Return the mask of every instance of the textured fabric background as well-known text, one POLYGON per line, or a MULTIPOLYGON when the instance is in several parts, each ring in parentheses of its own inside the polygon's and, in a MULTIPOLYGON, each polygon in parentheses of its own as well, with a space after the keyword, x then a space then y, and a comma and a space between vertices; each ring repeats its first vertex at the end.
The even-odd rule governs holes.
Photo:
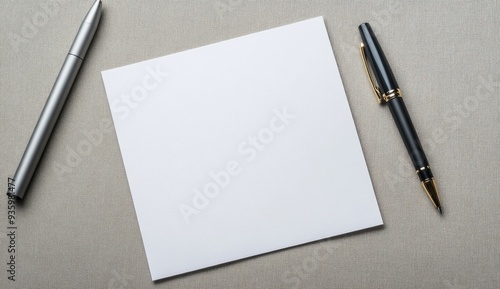
MULTIPOLYGON (((104 10, 102 22, 24 201, 16 210, 16 282, 7 279, 8 246, 7 197, 0 193, 0 288, 500 288, 500 48, 500 1, 287 1, 281 0, 103 1, 104 10), (235 262, 153 283, 151 279, 114 129, 106 130, 106 124, 111 118, 100 71, 315 17, 324 16, 385 224, 381 227, 235 262), (377 104, 371 90, 358 52, 359 36, 357 26, 364 21, 371 23, 392 66, 438 182, 445 216, 439 217, 421 188, 388 109, 377 104), (92 145, 87 154, 71 161, 68 156, 85 146, 86 136, 90 131, 102 133, 102 140, 92 145)), ((79 25, 92 2, 63 0, 20 1, 2 0, 0 4, 0 187, 6 191, 8 177, 12 177, 79 25)))

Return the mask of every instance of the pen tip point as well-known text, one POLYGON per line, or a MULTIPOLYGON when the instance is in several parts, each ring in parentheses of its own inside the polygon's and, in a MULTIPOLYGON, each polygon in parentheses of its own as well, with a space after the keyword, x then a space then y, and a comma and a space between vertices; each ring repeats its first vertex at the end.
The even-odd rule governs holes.
POLYGON ((441 207, 437 207, 437 209, 442 216, 443 214, 443 212, 441 207))

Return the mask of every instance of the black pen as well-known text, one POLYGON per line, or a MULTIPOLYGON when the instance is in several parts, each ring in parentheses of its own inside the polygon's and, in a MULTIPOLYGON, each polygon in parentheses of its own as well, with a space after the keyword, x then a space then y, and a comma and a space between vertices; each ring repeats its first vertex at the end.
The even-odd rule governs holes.
POLYGON ((410 156, 423 187, 436 209, 442 214, 442 211, 438 192, 435 181, 428 162, 403 100, 401 92, 392 71, 384 54, 369 24, 365 22, 358 27, 361 35, 362 41, 360 45, 360 49, 365 68, 379 104, 387 104, 389 108, 410 156))

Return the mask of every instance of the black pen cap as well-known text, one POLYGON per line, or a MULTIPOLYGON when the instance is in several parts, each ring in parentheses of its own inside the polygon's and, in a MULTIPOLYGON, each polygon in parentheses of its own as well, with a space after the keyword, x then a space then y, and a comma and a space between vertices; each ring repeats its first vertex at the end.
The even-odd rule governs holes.
POLYGON ((379 86, 382 94, 387 93, 391 91, 399 88, 395 78, 387 60, 373 31, 369 24, 370 23, 364 23, 358 26, 361 35, 363 46, 364 44, 365 53, 368 63, 379 86))

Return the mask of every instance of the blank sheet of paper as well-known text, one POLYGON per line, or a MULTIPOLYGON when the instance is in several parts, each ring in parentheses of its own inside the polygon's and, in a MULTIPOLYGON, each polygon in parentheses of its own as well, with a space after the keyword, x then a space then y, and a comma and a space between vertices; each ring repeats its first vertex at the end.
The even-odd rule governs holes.
POLYGON ((104 82, 148 261, 152 279, 156 280, 240 259, 383 224, 324 22, 322 16, 289 25, 146 61, 101 72, 104 82))

